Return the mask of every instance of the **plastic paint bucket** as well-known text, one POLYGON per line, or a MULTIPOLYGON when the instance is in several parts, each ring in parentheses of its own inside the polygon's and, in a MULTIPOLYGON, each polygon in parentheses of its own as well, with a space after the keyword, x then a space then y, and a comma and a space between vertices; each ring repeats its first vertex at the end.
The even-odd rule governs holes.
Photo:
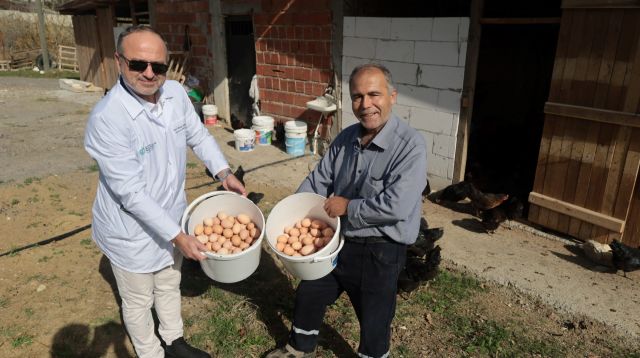
POLYGON ((253 150, 255 146, 255 131, 248 129, 239 129, 234 131, 234 135, 235 147, 237 151, 244 152, 248 152, 253 150))
POLYGON ((256 137, 255 140, 258 145, 270 145, 272 141, 272 135, 274 127, 274 119, 269 116, 255 116, 252 120, 252 128, 255 132, 256 137))
POLYGON ((291 195, 280 201, 271 211, 266 222, 265 232, 269 246, 278 257, 288 271, 294 276, 303 280, 313 280, 323 277, 332 271, 337 266, 337 256, 343 246, 344 242, 340 235, 340 218, 330 218, 323 208, 326 197, 313 193, 304 192, 291 195), (294 257, 284 254, 276 249, 277 237, 283 233, 284 228, 306 217, 321 220, 325 222, 334 229, 334 235, 329 243, 317 252, 311 255, 294 257))
POLYGON ((207 276, 218 282, 231 283, 240 281, 250 276, 258 267, 260 260, 262 241, 264 235, 265 219, 260 209, 248 199, 232 192, 224 191, 218 191, 205 194, 194 200, 184 212, 180 224, 182 230, 186 233, 193 235, 195 226, 203 222, 204 218, 215 216, 219 211, 223 211, 230 215, 235 216, 242 213, 248 215, 260 231, 259 237, 244 251, 234 254, 223 255, 208 251, 204 253, 207 259, 200 261, 201 267, 207 276))
POLYGON ((293 156, 299 156, 304 155, 307 137, 307 124, 302 121, 289 121, 285 123, 285 145, 287 153, 293 156))
POLYGON ((204 124, 207 125, 213 125, 217 124, 217 118, 218 110, 216 105, 203 105, 202 107, 202 111, 204 119, 204 124))

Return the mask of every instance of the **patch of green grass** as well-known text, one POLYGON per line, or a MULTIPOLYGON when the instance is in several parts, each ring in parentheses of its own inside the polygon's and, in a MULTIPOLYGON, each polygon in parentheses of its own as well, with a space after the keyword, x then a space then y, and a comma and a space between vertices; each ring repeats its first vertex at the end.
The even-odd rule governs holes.
POLYGON ((40 198, 36 195, 36 196, 28 198, 27 201, 27 202, 31 204, 40 202, 40 198))
POLYGON ((31 318, 34 314, 35 313, 33 309, 31 308, 26 308, 24 309, 25 315, 29 318, 31 318))
POLYGON ((88 246, 91 245, 92 241, 90 238, 85 238, 80 241, 80 244, 84 246, 88 246))
POLYGON ((20 203, 20 200, 18 199, 14 199, 16 198, 12 199, 11 204, 11 206, 14 206, 20 203))
POLYGON ((34 182, 40 182, 41 180, 40 178, 36 177, 29 177, 25 179, 24 182, 25 185, 29 185, 33 183, 34 182))
POLYGON ((23 69, 19 70, 5 71, 0 71, 0 77, 17 77, 40 78, 64 78, 75 79, 79 80, 80 78, 79 72, 64 70, 51 69, 43 74, 40 74, 39 71, 34 71, 31 69, 23 69))
POLYGON ((40 222, 34 222, 29 224, 25 227, 28 228, 34 228, 40 225, 42 223, 40 222))
POLYGON ((68 212, 69 215, 78 216, 80 217, 84 215, 85 214, 77 212, 74 210, 72 210, 68 212))
POLYGON ((29 335, 25 334, 22 334, 17 337, 13 338, 11 343, 13 348, 19 348, 17 347, 27 346, 33 343, 33 337, 29 335))
POLYGON ((451 308, 457 303, 469 298, 474 294, 482 289, 479 281, 472 277, 441 270, 435 278, 430 284, 431 289, 418 292, 415 299, 421 304, 431 307, 434 312, 439 313, 443 312, 451 308))
POLYGON ((4 308, 8 306, 9 301, 8 299, 4 297, 0 297, 0 308, 4 308))
POLYGON ((192 162, 188 162, 186 165, 187 168, 190 169, 196 168, 199 165, 196 163, 192 162))
POLYGON ((40 263, 43 263, 48 262, 51 258, 51 256, 44 256, 38 259, 39 264, 40 263))
POLYGON ((87 167, 88 172, 95 172, 99 171, 99 167, 97 163, 95 163, 87 167))

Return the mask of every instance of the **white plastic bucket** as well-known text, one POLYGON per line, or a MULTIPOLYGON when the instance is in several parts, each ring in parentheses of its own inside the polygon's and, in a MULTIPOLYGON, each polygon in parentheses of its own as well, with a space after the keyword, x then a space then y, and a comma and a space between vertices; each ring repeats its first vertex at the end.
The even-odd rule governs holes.
POLYGON ((289 121, 285 123, 285 145, 287 153, 293 156, 299 156, 304 155, 307 137, 307 124, 302 121, 289 121))
POLYGON ((269 246, 278 257, 289 272, 296 277, 303 280, 313 280, 323 277, 332 271, 337 266, 337 257, 344 243, 340 235, 340 218, 332 218, 328 216, 323 207, 326 198, 314 193, 296 193, 281 200, 272 210, 267 219, 265 232, 269 246), (307 256, 295 257, 284 254, 276 249, 277 237, 282 234, 285 226, 289 226, 306 217, 321 220, 329 224, 334 230, 334 235, 329 243, 316 253, 307 256))
POLYGON ((260 231, 260 236, 246 249, 240 253, 224 255, 211 252, 204 252, 207 259, 200 261, 201 266, 206 275, 217 282, 228 283, 238 282, 250 276, 257 268, 260 261, 261 247, 265 224, 264 216, 258 207, 248 199, 232 192, 224 191, 206 193, 194 200, 184 212, 180 224, 183 231, 193 236, 195 226, 203 222, 204 218, 211 217, 221 211, 234 216, 243 213, 248 215, 260 231))
POLYGON ((252 130, 242 128, 244 129, 239 129, 234 131, 235 149, 241 152, 245 152, 252 151, 255 146, 255 132, 252 130))
POLYGON ((204 119, 204 124, 207 125, 213 125, 217 124, 217 118, 218 110, 216 105, 203 105, 202 107, 202 111, 204 119))
POLYGON ((254 116, 252 120, 252 128, 255 132, 256 137, 255 140, 258 145, 270 145, 272 141, 272 134, 274 127, 274 119, 269 116, 254 116))

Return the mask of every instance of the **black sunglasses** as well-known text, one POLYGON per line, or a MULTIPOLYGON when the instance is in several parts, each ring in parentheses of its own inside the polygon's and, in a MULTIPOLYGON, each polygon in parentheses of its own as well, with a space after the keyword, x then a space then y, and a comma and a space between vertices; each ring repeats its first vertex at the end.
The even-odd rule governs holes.
POLYGON ((131 71, 140 72, 144 72, 150 64, 152 69, 155 74, 162 75, 168 71, 169 67, 167 64, 137 60, 130 60, 121 54, 118 55, 127 63, 128 67, 131 71))

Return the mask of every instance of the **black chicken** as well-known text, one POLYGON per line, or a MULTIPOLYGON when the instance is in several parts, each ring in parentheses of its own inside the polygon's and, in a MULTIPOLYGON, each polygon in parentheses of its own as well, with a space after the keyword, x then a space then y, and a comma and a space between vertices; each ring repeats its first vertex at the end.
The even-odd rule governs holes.
POLYGON ((616 270, 622 270, 625 278, 626 276, 626 272, 634 271, 640 268, 640 249, 631 247, 620 242, 616 240, 614 240, 609 244, 612 251, 612 261, 613 265, 616 270))
POLYGON ((246 128, 244 121, 240 120, 237 115, 236 115, 232 113, 231 116, 230 122, 231 126, 234 130, 245 128, 246 128))
POLYGON ((449 185, 436 197, 435 202, 439 203, 443 201, 450 202, 456 202, 460 201, 464 199, 469 195, 469 191, 470 183, 466 181, 463 181, 458 183, 449 185))
POLYGON ((481 216, 483 226, 488 233, 493 233, 498 228, 500 224, 508 219, 513 220, 522 217, 524 208, 524 206, 518 198, 514 197, 510 197, 506 201, 494 208, 482 211, 481 216))
POLYGON ((504 194, 484 193, 477 189, 472 183, 468 183, 468 196, 477 216, 480 212, 494 208, 498 206, 504 202, 509 198, 509 194, 504 194))
POLYGON ((434 243, 441 238, 444 232, 442 228, 429 228, 426 220, 421 217, 420 230, 419 235, 415 243, 411 245, 407 248, 407 258, 405 267, 400 274, 398 281, 398 292, 410 292, 414 290, 422 284, 435 277, 438 271, 438 267, 441 261, 440 248, 434 243))

